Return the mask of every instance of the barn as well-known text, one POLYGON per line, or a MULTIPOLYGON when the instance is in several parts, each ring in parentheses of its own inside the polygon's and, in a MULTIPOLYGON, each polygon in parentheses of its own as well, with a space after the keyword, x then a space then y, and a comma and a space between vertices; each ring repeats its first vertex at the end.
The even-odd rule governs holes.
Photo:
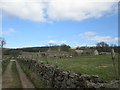
POLYGON ((86 49, 82 50, 75 50, 78 55, 99 55, 99 52, 95 49, 86 49))

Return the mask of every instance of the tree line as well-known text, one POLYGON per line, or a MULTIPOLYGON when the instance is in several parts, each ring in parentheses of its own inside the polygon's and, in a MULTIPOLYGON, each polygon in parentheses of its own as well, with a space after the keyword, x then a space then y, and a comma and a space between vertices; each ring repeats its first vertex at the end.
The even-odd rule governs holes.
POLYGON ((15 56, 21 53, 22 52, 47 52, 48 50, 55 51, 62 51, 69 52, 70 48, 70 46, 63 44, 65 45, 56 46, 52 46, 38 47, 33 47, 21 48, 15 49, 3 48, 3 54, 6 55, 14 55, 15 56))
POLYGON ((97 49, 99 53, 100 52, 111 52, 112 47, 113 48, 115 52, 120 53, 120 46, 118 46, 114 44, 110 45, 104 42, 101 42, 97 43, 95 47, 85 47, 87 46, 78 47, 75 49, 82 50, 83 50, 87 48, 92 49, 97 49))
MULTIPOLYGON (((45 52, 49 50, 54 51, 63 51, 71 53, 75 53, 75 51, 70 49, 70 46, 65 44, 59 45, 53 45, 41 47, 30 47, 24 48, 12 49, 4 48, 3 47, 6 43, 5 39, 0 37, 0 47, 4 49, 1 51, 3 51, 3 55, 16 55, 21 53, 22 52, 45 52)), ((114 45, 115 44, 110 45, 104 42, 100 42, 96 44, 96 47, 85 47, 87 46, 79 47, 75 48, 78 50, 83 50, 88 48, 91 49, 97 49, 99 53, 100 52, 111 52, 111 50, 113 47, 115 52, 120 53, 120 46, 114 45)))

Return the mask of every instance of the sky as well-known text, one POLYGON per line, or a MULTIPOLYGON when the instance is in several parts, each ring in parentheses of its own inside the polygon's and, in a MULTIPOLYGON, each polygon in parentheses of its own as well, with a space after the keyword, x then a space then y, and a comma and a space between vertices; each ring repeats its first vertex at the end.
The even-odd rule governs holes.
POLYGON ((5 47, 10 48, 32 47, 34 47, 45 46, 51 44, 57 45, 66 44, 72 46, 70 47, 81 46, 94 46, 99 42, 103 41, 109 44, 114 44, 118 45, 118 40, 120 40, 120 38, 118 38, 118 1, 116 0, 90 0, 92 1, 86 0, 35 0, 9 0, 11 1, 5 0, 0 0, 0 11, 1 9, 0 16, 0 27, 0 32, 1 36, 5 38, 6 42, 6 43, 5 47))

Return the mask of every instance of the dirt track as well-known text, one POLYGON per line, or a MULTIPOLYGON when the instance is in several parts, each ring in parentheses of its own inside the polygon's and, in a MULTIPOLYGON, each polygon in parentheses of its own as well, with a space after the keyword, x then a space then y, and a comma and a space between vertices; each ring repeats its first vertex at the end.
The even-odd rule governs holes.
POLYGON ((0 90, 2 89, 2 60, 0 58, 0 90))
POLYGON ((6 70, 3 75, 2 80, 2 88, 14 88, 15 84, 14 85, 14 80, 12 74, 11 65, 12 67, 12 62, 11 60, 6 69, 6 70))
MULTIPOLYGON (((15 60, 11 60, 6 69, 6 70, 3 75, 2 80, 2 88, 17 88, 16 85, 14 75, 12 73, 12 69, 11 71, 12 62, 15 60)), ((30 81, 22 70, 18 62, 16 60, 16 67, 20 77, 21 85, 22 83, 22 88, 34 88, 34 86, 30 81)), ((18 83, 20 83, 19 81, 18 83)), ((18 88, 19 88, 19 87, 18 86, 18 88)))
POLYGON ((23 88, 36 88, 34 86, 27 77, 21 68, 17 61, 16 62, 17 69, 20 77, 20 79, 22 83, 23 88))

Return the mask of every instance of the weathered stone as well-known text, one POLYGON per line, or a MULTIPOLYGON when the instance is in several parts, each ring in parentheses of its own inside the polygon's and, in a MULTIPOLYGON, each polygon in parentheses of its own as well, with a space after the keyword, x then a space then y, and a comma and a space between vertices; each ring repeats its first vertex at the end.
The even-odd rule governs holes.
POLYGON ((62 81, 64 79, 60 76, 58 76, 57 79, 58 81, 62 81))
POLYGON ((90 80, 92 78, 88 75, 84 74, 82 75, 81 76, 81 77, 87 80, 90 80))
POLYGON ((72 83, 70 86, 70 88, 76 88, 76 85, 72 83))
POLYGON ((68 85, 72 84, 70 83, 72 82, 68 79, 66 83, 68 85))
POLYGON ((74 83, 74 79, 72 78, 70 79, 69 80, 73 83, 74 83))
POLYGON ((90 82, 87 84, 88 88, 95 88, 93 87, 97 84, 90 82))
POLYGON ((99 76, 97 75, 91 75, 92 78, 99 78, 99 76))
POLYGON ((69 78, 74 78, 74 75, 71 75, 70 73, 69 78))
POLYGON ((61 88, 66 88, 67 87, 66 82, 67 81, 63 80, 61 86, 61 88))

